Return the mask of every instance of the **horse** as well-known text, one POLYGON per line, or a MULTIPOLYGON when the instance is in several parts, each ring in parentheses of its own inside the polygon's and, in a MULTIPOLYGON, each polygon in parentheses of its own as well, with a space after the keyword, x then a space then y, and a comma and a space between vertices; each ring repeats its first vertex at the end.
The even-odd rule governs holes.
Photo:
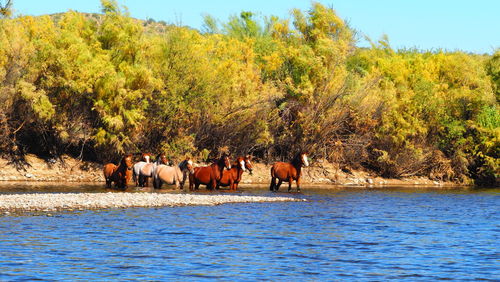
POLYGON ((195 173, 194 172, 194 168, 192 160, 188 157, 178 165, 181 170, 183 173, 183 178, 181 184, 181 189, 183 189, 184 184, 189 174, 195 173))
POLYGON ((252 174, 252 170, 253 168, 251 162, 251 156, 248 155, 244 157, 238 157, 236 161, 230 170, 224 170, 222 177, 220 181, 220 186, 229 186, 230 191, 236 191, 238 187, 239 182, 241 181, 243 172, 247 170, 252 174))
POLYGON ((184 184, 186 177, 188 173, 194 173, 193 164, 191 160, 187 158, 176 166, 169 166, 161 164, 155 167, 153 174, 153 188, 157 189, 161 188, 162 184, 165 183, 169 185, 174 185, 175 183, 177 189, 183 189, 184 184))
POLYGON ((193 190, 193 186, 197 191, 200 184, 205 184, 209 190, 218 189, 220 181, 224 168, 231 169, 231 165, 229 156, 225 152, 217 161, 213 163, 209 166, 199 167, 195 168, 193 173, 190 173, 189 178, 190 182, 189 186, 190 190, 193 190))
POLYGON ((289 185, 288 190, 290 193, 293 180, 297 181, 296 182, 297 188, 297 192, 300 192, 300 184, 301 170, 302 166, 306 167, 309 166, 308 158, 307 157, 307 153, 301 152, 294 157, 292 161, 288 163, 282 162, 275 162, 271 168, 271 178, 270 191, 278 191, 280 186, 283 181, 288 182, 289 185), (279 181, 276 185, 276 178, 279 181))
POLYGON ((151 155, 148 153, 142 153, 141 157, 141 161, 138 162, 134 164, 133 169, 133 179, 135 183, 136 187, 143 185, 143 180, 140 175, 140 172, 141 170, 146 164, 151 163, 151 155))
POLYGON ((246 155, 244 159, 245 161, 245 165, 251 176, 253 173, 253 165, 251 161, 252 160, 252 156, 250 155, 246 155))
POLYGON ((113 181, 116 188, 126 189, 128 183, 132 177, 132 154, 128 154, 123 156, 119 165, 117 166, 112 163, 105 164, 103 170, 104 175, 106 182, 106 187, 110 189, 113 181))
POLYGON ((139 185, 140 187, 144 187, 148 186, 148 179, 153 176, 156 166, 161 165, 166 165, 168 164, 168 160, 165 155, 166 154, 160 154, 156 157, 156 161, 153 163, 148 163, 141 167, 141 168, 138 174, 139 176, 139 185))

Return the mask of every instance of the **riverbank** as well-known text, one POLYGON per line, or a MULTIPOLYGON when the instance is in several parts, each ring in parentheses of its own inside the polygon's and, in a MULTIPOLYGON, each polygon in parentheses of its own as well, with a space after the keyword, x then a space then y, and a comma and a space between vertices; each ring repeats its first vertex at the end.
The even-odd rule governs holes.
MULTIPOLYGON (((44 160, 33 155, 26 155, 26 165, 21 169, 16 168, 12 163, 5 159, 0 158, 0 181, 20 181, 63 182, 104 182, 102 171, 102 165, 90 162, 83 162, 67 156, 57 159, 44 160)), ((415 177, 396 179, 383 178, 373 173, 364 171, 351 171, 347 172, 340 169, 337 165, 324 161, 320 160, 314 162, 311 167, 303 168, 303 173, 302 184, 330 184, 352 186, 377 186, 400 185, 420 185, 451 186, 455 185, 454 183, 437 181, 422 177, 415 177)), ((254 168, 251 176, 247 171, 242 178, 242 183, 247 184, 268 184, 270 181, 270 165, 261 163, 254 163, 254 168)))

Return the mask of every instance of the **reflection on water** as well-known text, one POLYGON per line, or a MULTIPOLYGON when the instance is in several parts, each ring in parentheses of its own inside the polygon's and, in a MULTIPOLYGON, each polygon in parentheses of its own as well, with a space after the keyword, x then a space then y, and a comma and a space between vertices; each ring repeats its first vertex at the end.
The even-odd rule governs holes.
MULTIPOLYGON (((448 279, 459 280, 500 280, 500 250, 498 246, 500 226, 500 190, 478 190, 464 189, 442 190, 417 188, 367 189, 303 189, 303 193, 291 196, 308 198, 308 202, 230 204, 210 207, 178 207, 118 209, 56 213, 52 216, 0 215, 0 280, 104 280, 108 279, 183 280, 199 280, 203 278, 214 278, 218 280, 286 280, 293 279, 322 280, 431 280, 448 279)), ((6 187, 2 184, 0 192, 44 192, 105 191, 101 184, 80 186, 55 184, 51 186, 38 185, 6 187)), ((247 187, 242 194, 272 195, 263 187, 255 188, 247 187)))

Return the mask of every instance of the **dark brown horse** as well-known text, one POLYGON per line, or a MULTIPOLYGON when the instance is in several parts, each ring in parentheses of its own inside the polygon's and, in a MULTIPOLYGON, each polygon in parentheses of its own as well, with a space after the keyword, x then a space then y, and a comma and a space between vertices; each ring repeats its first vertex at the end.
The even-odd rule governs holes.
POLYGON ((309 166, 308 158, 307 157, 307 153, 303 152, 296 155, 291 162, 287 163, 283 162, 278 162, 274 163, 271 169, 271 176, 272 178, 270 186, 270 191, 278 191, 280 186, 283 181, 289 183, 288 191, 292 191, 291 190, 292 183, 295 179, 297 187, 297 192, 300 192, 300 184, 301 170, 302 166, 306 167, 309 166), (278 179, 278 183, 276 185, 276 179, 278 179))
POLYGON ((251 156, 248 155, 244 157, 238 157, 236 161, 233 164, 230 170, 224 170, 223 175, 220 181, 220 186, 229 186, 230 191, 236 191, 238 187, 239 182, 241 181, 243 172, 247 170, 252 174, 253 167, 251 161, 251 156))
POLYGON ((113 181, 115 188, 126 189, 128 184, 131 180, 132 176, 132 169, 133 165, 132 160, 132 154, 127 155, 123 156, 119 165, 117 167, 115 164, 111 163, 104 165, 103 171, 106 182, 106 187, 110 189, 113 181))
POLYGON ((190 183, 190 190, 194 189, 198 190, 200 184, 205 184, 209 190, 218 189, 224 168, 231 169, 231 167, 229 155, 223 154, 218 160, 209 166, 202 167, 198 167, 194 169, 194 173, 190 173, 189 177, 190 183))

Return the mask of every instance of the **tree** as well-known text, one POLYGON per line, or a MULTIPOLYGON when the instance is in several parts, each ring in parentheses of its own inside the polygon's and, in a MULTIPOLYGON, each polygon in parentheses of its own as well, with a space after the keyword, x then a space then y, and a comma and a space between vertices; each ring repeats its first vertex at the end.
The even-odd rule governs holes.
POLYGON ((12 0, 6 0, 4 4, 4 1, 0 1, 0 18, 7 18, 11 16, 12 14, 12 4, 13 4, 12 0))

